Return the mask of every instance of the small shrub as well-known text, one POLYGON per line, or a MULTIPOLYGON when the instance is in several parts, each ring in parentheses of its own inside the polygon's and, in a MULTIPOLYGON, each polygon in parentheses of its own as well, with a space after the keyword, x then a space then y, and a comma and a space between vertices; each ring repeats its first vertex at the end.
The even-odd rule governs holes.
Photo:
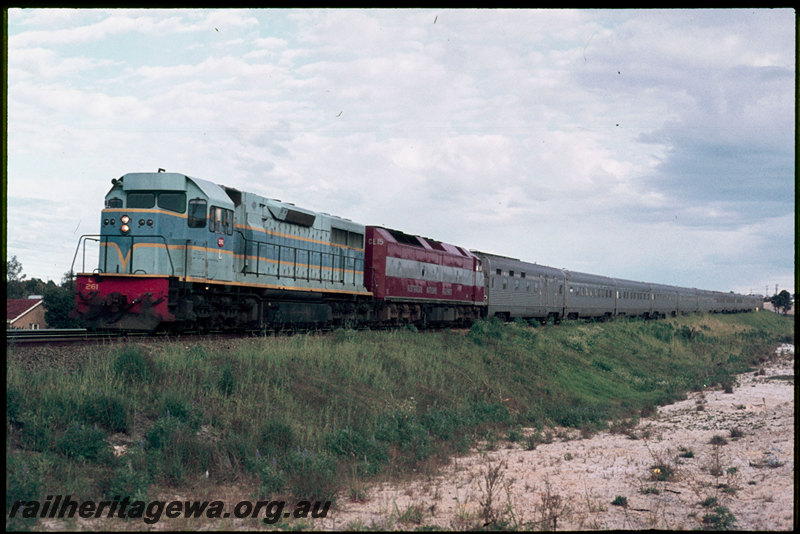
POLYGON ((103 451, 109 449, 104 439, 106 435, 97 428, 76 423, 72 423, 57 441, 57 448, 59 452, 69 457, 93 460, 99 457, 103 451))
POLYGON ((178 418, 174 417, 168 412, 164 417, 160 417, 151 427, 145 435, 148 446, 153 449, 162 449, 166 447, 168 443, 174 439, 174 435, 181 431, 181 422, 178 418))
POLYGON ((401 512, 396 508, 398 522, 405 524, 410 523, 419 525, 421 524, 424 516, 424 507, 420 504, 409 504, 405 511, 401 512))
POLYGON ((200 428, 202 421, 202 410, 188 404, 182 396, 176 393, 171 392, 167 392, 162 402, 160 415, 166 417, 174 418, 187 425, 189 429, 195 431, 200 428))
POLYGON ((128 428, 128 417, 127 408, 124 402, 116 396, 104 395, 87 398, 79 409, 82 419, 87 423, 92 424, 96 424, 112 432, 127 432, 128 428))
MULTIPOLYGON (((40 500, 44 496, 42 491, 43 483, 42 473, 47 472, 48 465, 42 462, 41 458, 34 458, 19 454, 7 453, 6 478, 6 510, 8 514, 14 503, 18 501, 25 501, 40 500)), ((16 516, 12 518, 7 516, 6 531, 29 530, 33 529, 38 520, 36 516, 29 518, 23 518, 21 510, 18 510, 16 516)))
POLYGON ((288 488, 293 496, 307 499, 324 500, 332 500, 336 495, 338 488, 338 481, 336 474, 338 463, 336 459, 325 452, 318 453, 298 448, 290 453, 287 459, 287 471, 289 475, 288 488))
POLYGON ((668 481, 673 479, 675 475, 675 471, 673 467, 668 464, 663 463, 651 466, 651 479, 658 481, 668 481))
POLYGON ((541 432, 542 431, 536 431, 531 433, 526 436, 525 441, 526 450, 530 451, 535 450, 537 444, 543 442, 543 438, 541 432))
POLYGON ((724 392, 724 393, 728 394, 732 394, 734 392, 734 388, 735 382, 733 378, 724 378, 721 384, 724 392))
POLYGON ((499 318, 492 318, 488 320, 480 320, 473 323, 468 334, 469 337, 475 344, 483 346, 487 341, 496 341, 502 339, 504 334, 504 324, 499 318))
POLYGON ((224 395, 229 396, 233 393, 235 386, 235 380, 231 362, 226 362, 223 367, 217 386, 218 388, 224 395))
POLYGON ((255 462, 255 471, 261 480, 261 484, 259 488, 259 498, 267 498, 274 494, 278 493, 283 490, 287 480, 286 474, 278 465, 275 457, 267 459, 262 457, 255 462))
POLYGON ((715 435, 709 440, 709 444, 714 445, 720 446, 722 445, 726 445, 728 442, 723 436, 719 435, 715 435))
POLYGON ((678 455, 679 457, 684 458, 693 458, 694 454, 693 450, 685 448, 686 447, 680 447, 679 450, 681 451, 678 455))
POLYGON ((744 435, 744 431, 739 427, 735 427, 731 429, 730 430, 730 438, 734 439, 738 439, 743 437, 744 435))
POLYGON ((657 413, 657 407, 654 405, 645 405, 640 411, 640 416, 643 418, 655 416, 657 413))
POLYGON ((621 496, 617 495, 613 501, 610 503, 615 506, 619 506, 627 508, 628 504, 628 501, 626 497, 621 496))
POLYGON ((700 334, 695 328, 684 325, 678 330, 678 334, 685 339, 692 340, 700 334))
POLYGON ((24 419, 24 425, 21 430, 21 441, 24 448, 29 450, 43 452, 54 447, 54 426, 51 420, 34 414, 32 414, 24 419))
POLYGON ((145 501, 147 498, 149 486, 151 482, 149 473, 145 465, 146 461, 144 451, 139 447, 129 451, 125 456, 121 458, 123 464, 115 469, 111 478, 108 483, 108 488, 105 495, 110 499, 120 495, 122 497, 129 496, 133 502, 137 500, 145 501))
POLYGON ((347 427, 325 435, 326 448, 334 454, 351 458, 359 463, 361 469, 372 474, 376 473, 381 466, 389 460, 388 444, 378 441, 372 436, 367 436, 363 432, 347 427))
POLYGON ((715 497, 708 497, 701 502, 700 505, 705 508, 709 508, 716 505, 718 501, 719 500, 715 497))
POLYGON ((41 495, 42 485, 42 481, 41 474, 35 459, 19 454, 8 453, 6 457, 7 461, 6 472, 6 509, 8 510, 15 501, 26 501, 38 499, 41 495))
POLYGON ((519 428, 514 427, 509 430, 507 438, 509 442, 515 443, 519 442, 523 440, 523 434, 519 428))
POLYGON ((113 364, 113 369, 117 376, 128 382, 150 383, 154 375, 154 364, 150 359, 144 356, 139 348, 133 347, 127 347, 118 355, 113 364))
POLYGON ((705 530, 732 530, 735 528, 736 518, 727 507, 719 506, 714 510, 714 513, 703 516, 702 521, 705 530))
POLYGON ((264 451, 265 455, 280 453, 284 453, 293 447, 296 441, 296 437, 293 429, 291 425, 282 421, 271 420, 264 425, 261 430, 259 436, 260 447, 264 451))
POLYGON ((613 434, 623 434, 629 436, 633 435, 634 428, 638 423, 638 417, 630 419, 622 420, 614 420, 609 428, 609 432, 613 434))
POLYGON ((6 397, 7 398, 6 407, 7 419, 11 422, 19 422, 20 407, 22 403, 22 396, 18 389, 12 386, 8 386, 6 397))

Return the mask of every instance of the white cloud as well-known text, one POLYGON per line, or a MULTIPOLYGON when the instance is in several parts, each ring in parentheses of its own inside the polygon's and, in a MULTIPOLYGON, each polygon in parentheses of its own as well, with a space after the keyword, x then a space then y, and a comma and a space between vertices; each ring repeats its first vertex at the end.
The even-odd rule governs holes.
MULTIPOLYGON (((789 10, 599 11, 595 10, 348 10, 10 10, 9 15, 9 229, 19 235, 45 236, 12 205, 19 198, 64 198, 73 210, 57 214, 66 226, 94 225, 110 178, 126 172, 167 168, 368 223, 384 224, 463 245, 584 271, 690 285, 749 285, 746 279, 792 271, 788 253, 773 245, 794 236, 774 233, 787 215, 786 191, 792 189, 794 82, 794 17, 789 10)), ((21 246, 33 259, 37 252, 17 239, 9 244, 9 254, 21 246)), ((45 221, 53 212, 22 204, 45 221)), ((43 266, 51 260, 27 259, 23 267, 43 266)))

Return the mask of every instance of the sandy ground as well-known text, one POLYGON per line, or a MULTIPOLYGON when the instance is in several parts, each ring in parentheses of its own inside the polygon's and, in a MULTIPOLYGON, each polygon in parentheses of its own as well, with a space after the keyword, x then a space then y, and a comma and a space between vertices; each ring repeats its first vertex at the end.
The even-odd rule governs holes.
POLYGON ((719 390, 692 393, 687 400, 659 408, 657 414, 617 433, 604 432, 583 440, 577 432, 556 429, 551 443, 538 444, 530 451, 525 444, 501 444, 495 451, 480 447, 467 456, 453 459, 439 474, 398 485, 385 484, 366 488, 359 503, 343 493, 326 519, 314 519, 312 528, 330 530, 385 529, 411 530, 422 525, 458 530, 479 528, 490 523, 534 530, 671 529, 722 528, 733 526, 743 530, 791 530, 794 523, 794 346, 785 344, 758 372, 740 376, 732 394, 719 390), (714 437, 724 438, 725 444, 711 444, 714 437))

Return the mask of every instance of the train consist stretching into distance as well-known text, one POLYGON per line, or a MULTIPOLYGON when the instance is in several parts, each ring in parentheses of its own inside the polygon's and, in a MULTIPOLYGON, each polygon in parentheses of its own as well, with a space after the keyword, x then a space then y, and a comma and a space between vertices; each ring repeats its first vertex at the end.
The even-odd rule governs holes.
POLYGON ((371 325, 464 325, 482 317, 550 319, 632 316, 656 317, 694 312, 734 312, 754 310, 762 306, 760 297, 631 281, 564 270, 477 251, 379 226, 369 226, 180 174, 160 171, 155 173, 130 173, 112 181, 113 186, 106 196, 99 235, 81 235, 72 266, 82 252, 84 267, 77 276, 75 312, 88 329, 135 331, 170 330, 250 330, 371 325), (99 265, 89 272, 85 270, 86 245, 98 247, 99 265))

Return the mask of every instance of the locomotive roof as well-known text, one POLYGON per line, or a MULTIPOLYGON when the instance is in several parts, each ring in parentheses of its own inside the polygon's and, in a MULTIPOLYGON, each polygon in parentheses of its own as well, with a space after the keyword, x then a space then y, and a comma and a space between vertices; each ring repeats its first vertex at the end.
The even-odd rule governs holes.
POLYGON ((128 173, 121 177, 123 190, 127 191, 134 190, 148 190, 153 191, 164 190, 185 191, 187 187, 186 180, 192 181, 207 197, 210 203, 224 208, 233 209, 233 203, 222 187, 209 181, 178 173, 158 172, 145 172, 141 173, 128 173))

